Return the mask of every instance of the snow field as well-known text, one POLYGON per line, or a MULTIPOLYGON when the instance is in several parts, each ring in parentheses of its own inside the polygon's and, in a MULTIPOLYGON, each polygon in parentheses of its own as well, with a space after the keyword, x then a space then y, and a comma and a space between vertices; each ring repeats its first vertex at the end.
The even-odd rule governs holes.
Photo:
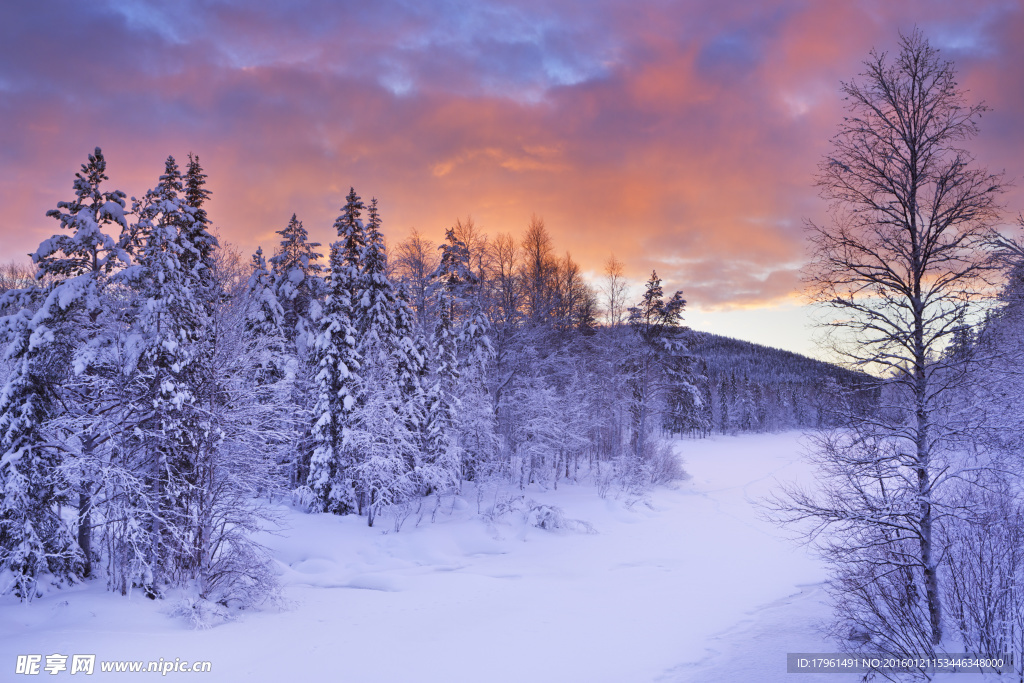
MULTIPOLYGON (((786 651, 830 651, 812 624, 828 615, 819 584, 826 577, 822 563, 760 516, 752 500, 769 492, 777 481, 809 476, 797 433, 676 441, 691 479, 637 500, 613 491, 603 500, 590 485, 562 486, 556 491, 503 489, 483 491, 481 507, 523 496, 519 509, 488 522, 477 515, 477 491, 467 484, 460 499, 447 498, 431 524, 432 501, 425 501, 422 522, 412 515, 397 534, 388 516, 369 529, 364 518, 302 513, 281 507, 285 529, 262 539, 271 549, 283 583, 283 603, 201 632, 189 629, 183 619, 166 617, 170 601, 151 602, 138 593, 127 599, 106 592, 100 582, 52 593, 26 606, 7 598, 0 604, 0 671, 13 672, 17 654, 96 654, 98 660, 208 660, 214 663, 210 681, 579 681, 616 683, 634 681, 784 680, 786 651), (574 529, 543 530, 527 523, 529 501, 559 507, 567 519, 588 522, 597 533, 578 523, 574 529)), ((126 674, 99 674, 89 680, 126 680, 126 674)), ((821 679, 841 683, 846 676, 829 675, 821 679)))

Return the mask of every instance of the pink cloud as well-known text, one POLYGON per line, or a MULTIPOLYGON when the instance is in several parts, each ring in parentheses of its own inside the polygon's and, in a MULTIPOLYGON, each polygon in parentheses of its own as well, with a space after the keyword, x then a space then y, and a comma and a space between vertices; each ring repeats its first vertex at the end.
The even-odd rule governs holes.
MULTIPOLYGON (((802 220, 825 217, 812 177, 843 113, 838 81, 855 78, 870 48, 893 48, 898 30, 920 25, 958 65, 971 95, 994 106, 972 146, 980 163, 1020 176, 1024 105, 1024 19, 1018 5, 938 3, 807 3, 783 0, 755 4, 706 3, 541 3, 407 6, 399 3, 340 8, 334 3, 226 3, 169 14, 161 6, 67 3, 46 15, 34 5, 6 7, 0 25, 0 202, 0 259, 24 255, 56 227, 43 214, 69 195, 73 175, 94 145, 105 148, 113 185, 137 196, 154 184, 167 154, 199 153, 215 196, 210 211, 224 239, 246 250, 273 249, 275 234, 296 211, 314 238, 325 243, 348 186, 380 199, 386 231, 393 242, 414 227, 436 239, 457 217, 469 214, 489 233, 521 233, 533 213, 544 217, 557 246, 594 272, 614 252, 638 281, 656 267, 670 289, 683 288, 692 306, 750 305, 784 300, 799 286, 795 272, 803 256, 802 220)), ((1024 207, 1019 188, 1006 199, 1014 213, 1024 207)))

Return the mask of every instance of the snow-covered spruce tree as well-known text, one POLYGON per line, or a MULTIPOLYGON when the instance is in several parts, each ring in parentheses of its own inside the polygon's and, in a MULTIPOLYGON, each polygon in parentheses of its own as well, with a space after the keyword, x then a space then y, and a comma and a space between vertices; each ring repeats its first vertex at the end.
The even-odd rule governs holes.
POLYGON ((319 509, 340 514, 347 514, 359 510, 352 469, 355 464, 352 440, 353 425, 363 388, 359 373, 361 364, 353 317, 355 306, 354 298, 359 294, 362 252, 365 245, 364 228, 361 218, 364 205, 352 189, 335 224, 340 239, 331 246, 328 294, 321 317, 313 354, 316 371, 314 382, 316 398, 312 416, 312 437, 314 445, 307 482, 319 509))
POLYGON ((227 389, 220 383, 230 376, 218 363, 227 359, 221 351, 227 345, 224 336, 237 334, 238 330, 225 327, 222 310, 229 305, 223 286, 226 273, 218 273, 218 241, 211 233, 212 225, 204 207, 212 194, 205 187, 207 177, 201 168, 198 157, 190 153, 188 168, 183 179, 184 189, 183 193, 184 207, 188 215, 179 227, 177 241, 181 251, 181 262, 187 287, 192 290, 203 314, 200 324, 201 333, 195 343, 194 358, 198 380, 194 390, 199 410, 199 439, 196 459, 200 489, 192 502, 191 516, 199 521, 190 541, 188 574, 198 579, 201 587, 211 561, 210 550, 213 516, 212 500, 209 493, 215 484, 215 472, 221 454, 219 450, 224 438, 220 417, 226 413, 227 389))
POLYGON ((119 237, 128 230, 125 214, 125 193, 100 189, 102 183, 110 178, 106 175, 106 161, 100 148, 96 148, 75 178, 73 185, 76 199, 66 202, 59 202, 56 209, 48 211, 46 215, 58 221, 61 228, 72 233, 55 235, 43 242, 32 256, 33 261, 40 270, 39 277, 50 276, 49 282, 66 282, 83 275, 90 275, 79 289, 84 290, 83 297, 87 297, 94 302, 100 298, 98 275, 107 275, 130 261, 125 247, 118 239, 104 232, 104 228, 117 226, 119 237))
POLYGON ((321 258, 318 243, 308 241, 308 234, 294 213, 286 227, 276 233, 282 236, 278 249, 270 260, 274 278, 275 294, 283 310, 283 330, 288 341, 295 346, 297 355, 306 357, 310 337, 315 335, 318 317, 319 301, 324 293, 324 284, 321 278, 322 267, 317 263, 321 258))
POLYGON ((258 362, 256 383, 261 386, 277 382, 287 374, 289 366, 294 366, 286 348, 283 329, 284 311, 276 295, 273 279, 260 246, 252 258, 252 272, 248 280, 247 293, 246 330, 250 336, 262 338, 266 341, 264 352, 258 362))
POLYGON ((468 250, 449 228, 445 242, 438 248, 441 253, 439 266, 435 272, 434 297, 438 317, 430 341, 432 374, 426 396, 426 413, 423 438, 424 450, 418 476, 426 491, 443 492, 461 476, 461 453, 457 430, 459 405, 457 392, 460 375, 458 342, 459 332, 455 318, 456 312, 462 300, 462 293, 470 276, 468 266, 468 250))
POLYGON ((197 521, 194 514, 206 473, 202 455, 210 430, 208 418, 200 412, 200 383, 205 379, 204 364, 197 362, 197 345, 203 340, 208 314, 193 288, 194 282, 182 261, 199 264, 180 228, 191 221, 194 209, 184 204, 181 174, 173 157, 168 157, 160 183, 134 208, 144 242, 137 268, 127 270, 125 279, 137 288, 139 299, 132 355, 137 358, 135 403, 148 409, 136 426, 132 447, 134 458, 131 469, 146 482, 145 499, 137 501, 136 511, 149 514, 144 521, 149 546, 138 549, 135 536, 125 541, 133 544, 128 565, 119 569, 134 573, 121 582, 143 586, 149 595, 157 595, 168 585, 178 583, 194 568, 197 521))
POLYGON ((661 422, 656 419, 665 409, 665 399, 670 390, 678 390, 681 385, 688 391, 694 390, 689 381, 688 372, 680 368, 679 358, 688 355, 682 340, 682 312, 686 304, 681 292, 676 292, 669 301, 665 302, 660 278, 653 271, 639 305, 629 308, 628 322, 635 342, 633 352, 624 360, 631 394, 630 410, 632 418, 631 438, 633 466, 642 468, 651 456, 651 433, 661 422))
POLYGON ((32 256, 45 291, 35 287, 6 293, 3 308, 15 312, 3 320, 9 360, 15 365, 0 402, 0 424, 4 424, 0 465, 0 495, 3 499, 0 538, 0 568, 9 571, 17 594, 31 599, 39 574, 48 572, 63 580, 91 574, 93 496, 100 476, 102 453, 117 418, 103 400, 104 360, 109 312, 105 292, 110 274, 129 260, 120 241, 102 231, 105 226, 117 227, 122 239, 125 232, 124 193, 100 188, 107 177, 105 159, 98 147, 74 179, 75 198, 47 213, 71 234, 58 234, 43 242, 32 256), (69 540, 68 531, 53 506, 71 502, 79 506, 78 546, 69 540))
MULTIPOLYGON (((130 264, 128 228, 124 213, 126 195, 119 191, 104 191, 100 185, 107 180, 105 158, 97 147, 74 180, 75 200, 58 203, 58 208, 46 213, 72 234, 58 234, 44 241, 32 256, 40 279, 47 282, 58 307, 49 310, 51 329, 73 373, 52 385, 61 394, 62 422, 53 437, 62 443, 69 477, 74 484, 78 498, 78 542, 83 552, 85 577, 92 573, 93 498, 99 488, 111 434, 119 432, 122 409, 111 403, 110 390, 113 369, 110 355, 114 311, 108 293, 111 275, 130 264)), ((45 305, 38 314, 48 315, 45 305)))
POLYGON ((667 385, 666 394, 666 403, 661 426, 667 432, 673 434, 692 433, 702 433, 701 424, 708 406, 706 402, 710 398, 705 396, 701 388, 702 379, 706 384, 706 378, 695 371, 695 363, 689 355, 675 354, 666 359, 665 372, 667 385))
MULTIPOLYGON (((202 322, 204 332, 196 345, 196 360, 200 365, 199 371, 206 377, 200 381, 198 395, 204 410, 213 412, 215 404, 223 400, 223 393, 215 381, 216 371, 212 368, 214 349, 218 343, 217 335, 224 331, 217 325, 212 324, 214 313, 218 306, 225 302, 226 294, 222 285, 222 277, 218 276, 218 241, 211 232, 212 226, 204 206, 212 194, 205 187, 207 177, 200 166, 198 157, 190 153, 188 168, 184 178, 183 206, 188 216, 179 227, 177 241, 181 254, 181 263, 185 280, 202 308, 205 318, 202 322)), ((208 439, 204 447, 209 450, 219 438, 215 430, 207 432, 208 439)))
POLYGON ((408 422, 391 367, 371 363, 362 370, 367 387, 358 410, 357 426, 352 430, 350 443, 352 451, 357 454, 352 470, 352 477, 363 500, 362 507, 366 511, 368 525, 372 526, 379 513, 405 501, 417 493, 414 471, 409 465, 420 456, 415 436, 407 427, 408 422))
MULTIPOLYGON (((251 538, 265 517, 254 497, 273 489, 271 447, 285 438, 279 426, 290 411, 290 386, 278 391, 253 387, 269 351, 264 336, 254 335, 246 319, 250 310, 242 266, 218 249, 200 205, 209 195, 191 201, 173 158, 168 159, 158 185, 133 207, 139 222, 131 232, 142 240, 139 263, 118 276, 119 282, 136 293, 129 332, 121 337, 128 396, 134 409, 129 431, 116 439, 102 494, 102 518, 110 587, 126 592, 137 585, 154 597, 171 587, 188 587, 202 600, 231 604, 257 602, 273 585, 265 556, 251 538), (192 225, 197 213, 203 224, 192 225)), ((202 178, 191 178, 192 191, 202 191, 202 178)), ((192 176, 202 173, 193 159, 192 176)))
POLYGON ((395 313, 396 332, 399 346, 396 350, 395 376, 399 392, 399 396, 406 418, 406 425, 417 445, 416 454, 418 458, 408 464, 415 470, 416 463, 423 450, 423 438, 426 415, 426 387, 429 374, 429 347, 425 336, 416 329, 416 316, 409 302, 406 287, 400 284, 397 291, 398 303, 395 313))
POLYGON ((696 414, 693 425, 695 431, 702 439, 710 434, 713 424, 713 401, 710 376, 706 360, 701 360, 696 370, 695 382, 698 389, 701 401, 696 414))
POLYGON ((741 377, 737 377, 735 382, 736 396, 732 409, 733 418, 740 431, 745 432, 753 431, 757 424, 757 407, 755 401, 755 393, 748 376, 745 372, 741 377))
MULTIPOLYGON (((295 360, 293 390, 293 401, 299 410, 308 415, 316 399, 313 384, 315 373, 313 347, 326 286, 321 275, 319 243, 309 242, 308 233, 294 213, 286 227, 276 233, 282 236, 279 246, 271 260, 274 292, 283 312, 281 327, 285 337, 287 354, 295 360)), ((295 488, 307 485, 309 470, 309 462, 313 448, 309 421, 299 420, 296 434, 291 438, 295 446, 290 453, 282 456, 289 471, 290 485, 295 488)))
POLYGON ((495 353, 490 334, 490 322, 477 297, 471 297, 470 309, 460 326, 459 335, 456 341, 459 352, 459 381, 457 386, 459 403, 458 420, 458 436, 462 459, 462 478, 475 481, 481 473, 489 469, 490 462, 496 454, 497 444, 494 404, 488 388, 488 370, 495 353))
POLYGON ((723 374, 721 382, 719 386, 718 393, 720 430, 722 434, 727 434, 733 429, 733 417, 730 412, 735 399, 734 394, 734 378, 729 375, 723 374))
POLYGON ((411 337, 413 314, 404 298, 399 295, 388 276, 387 259, 376 199, 369 207, 361 260, 360 280, 354 311, 364 393, 355 418, 354 450, 359 472, 358 489, 361 500, 367 505, 368 521, 371 525, 377 512, 408 497, 414 471, 421 455, 417 430, 423 422, 425 409, 421 382, 425 360, 411 337), (383 454, 389 448, 393 451, 386 468, 383 454), (385 418, 381 413, 389 405, 391 413, 385 418))
POLYGON ((960 407, 950 401, 967 376, 940 352, 977 312, 991 267, 983 246, 993 235, 991 226, 997 215, 1002 179, 976 167, 960 142, 974 135, 985 106, 966 102, 952 65, 917 30, 901 37, 899 54, 893 59, 873 51, 860 80, 842 84, 848 111, 817 179, 835 219, 828 226, 809 225, 814 254, 806 275, 813 299, 835 311, 830 317, 837 348, 852 365, 884 375, 882 404, 877 412, 840 411, 843 431, 823 436, 819 448, 826 477, 823 496, 797 491, 779 505, 784 518, 814 523, 833 562, 845 632, 870 636, 864 647, 896 654, 926 654, 944 639, 940 528, 942 518, 953 513, 946 492, 964 474, 960 436, 965 433, 960 407))
POLYGON ((486 236, 471 219, 456 221, 453 234, 466 248, 464 253, 460 252, 465 261, 462 312, 457 341, 460 377, 457 387, 459 408, 458 419, 458 438, 462 456, 462 479, 478 481, 492 470, 498 447, 494 403, 490 385, 490 371, 497 352, 492 337, 493 331, 488 309, 495 298, 495 293, 489 282, 489 274, 494 268, 493 251, 486 236))
POLYGON ((366 228, 361 216, 366 207, 359 196, 355 192, 353 187, 346 197, 346 203, 334 224, 340 243, 340 253, 342 260, 340 266, 331 265, 332 286, 346 286, 349 292, 348 305, 355 306, 355 295, 359 287, 362 268, 361 261, 366 244, 366 228), (335 277, 338 273, 342 277, 335 277), (338 282, 332 282, 336 278, 338 282))
POLYGON ((75 581, 82 576, 84 558, 69 529, 58 513, 58 505, 71 503, 71 487, 62 470, 62 453, 46 440, 46 428, 59 410, 50 381, 65 372, 53 359, 51 351, 52 333, 26 308, 3 319, 1 324, 8 346, 5 358, 15 365, 0 397, 0 548, 0 592, 12 591, 23 600, 31 600, 38 592, 38 583, 51 575, 56 582, 75 581))
POLYGON ((184 179, 184 205, 193 209, 190 213, 191 221, 185 221, 179 228, 178 240, 181 251, 181 265, 187 276, 193 283, 193 287, 208 315, 215 303, 222 293, 218 289, 214 272, 214 254, 219 242, 210 232, 211 224, 204 206, 211 196, 210 191, 205 187, 207 177, 200 165, 198 156, 189 153, 189 163, 184 179))
POLYGON ((307 373, 306 368, 301 368, 293 346, 288 343, 284 331, 284 311, 276 295, 273 275, 269 272, 261 247, 253 256, 245 294, 241 297, 245 320, 245 355, 253 365, 251 380, 260 403, 279 403, 283 400, 279 393, 288 386, 287 414, 269 415, 262 427, 269 442, 261 445, 277 452, 275 459, 282 480, 295 487, 298 465, 309 460, 302 457, 309 444, 308 434, 307 373))
POLYGON ((439 316, 430 340, 432 373, 426 397, 422 458, 418 470, 418 477, 426 492, 442 492, 455 482, 459 474, 460 461, 458 441, 455 432, 457 412, 455 389, 459 377, 457 353, 457 333, 451 317, 454 303, 449 297, 443 297, 438 300, 437 308, 439 316))
POLYGON ((359 352, 363 360, 363 367, 374 366, 389 370, 394 368, 397 354, 400 348, 396 316, 400 300, 387 274, 387 260, 376 199, 372 199, 369 209, 360 256, 360 266, 356 292, 354 297, 352 318, 356 328, 359 352))

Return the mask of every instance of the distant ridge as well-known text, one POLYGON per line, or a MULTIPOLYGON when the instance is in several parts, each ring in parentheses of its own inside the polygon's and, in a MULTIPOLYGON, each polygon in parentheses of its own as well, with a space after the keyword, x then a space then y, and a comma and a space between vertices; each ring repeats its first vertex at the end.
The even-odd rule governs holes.
POLYGON ((769 383, 803 381, 831 378, 843 384, 867 378, 864 374, 794 352, 708 332, 690 330, 687 334, 687 345, 693 355, 705 361, 710 375, 719 376, 727 373, 746 374, 750 379, 769 383))
POLYGON ((696 434, 776 431, 795 428, 818 428, 830 426, 832 412, 829 408, 843 392, 842 387, 854 389, 858 401, 867 406, 878 400, 868 375, 789 351, 711 333, 691 330, 684 337, 694 360, 694 378, 702 398, 692 421, 679 420, 679 430, 696 434))

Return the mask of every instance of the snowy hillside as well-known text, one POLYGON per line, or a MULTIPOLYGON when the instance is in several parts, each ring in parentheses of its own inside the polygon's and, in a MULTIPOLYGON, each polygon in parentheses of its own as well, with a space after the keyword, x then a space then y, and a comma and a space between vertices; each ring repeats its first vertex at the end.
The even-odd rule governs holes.
MULTIPOLYGON (((808 476, 797 433, 676 441, 692 479, 638 500, 611 491, 604 500, 588 486, 486 492, 478 503, 485 512, 497 501, 511 509, 488 522, 477 513, 478 499, 473 488, 448 501, 431 524, 428 514, 418 526, 413 516, 397 534, 390 522, 369 529, 361 517, 282 511, 285 529, 264 539, 271 548, 284 585, 282 608, 250 613, 208 630, 191 630, 182 618, 165 616, 172 600, 153 602, 138 593, 126 600, 95 584, 50 594, 26 606, 7 595, 0 608, 0 665, 11 674, 18 654, 95 654, 98 660, 210 660, 212 681, 346 680, 351 681, 638 681, 783 680, 786 651, 829 651, 812 624, 827 614, 820 600, 824 567, 759 516, 751 501, 771 490, 776 481, 808 476), (565 517, 562 529, 546 530, 530 525, 529 507, 558 506, 565 517)), ((98 663, 92 680, 105 680, 98 663)))

